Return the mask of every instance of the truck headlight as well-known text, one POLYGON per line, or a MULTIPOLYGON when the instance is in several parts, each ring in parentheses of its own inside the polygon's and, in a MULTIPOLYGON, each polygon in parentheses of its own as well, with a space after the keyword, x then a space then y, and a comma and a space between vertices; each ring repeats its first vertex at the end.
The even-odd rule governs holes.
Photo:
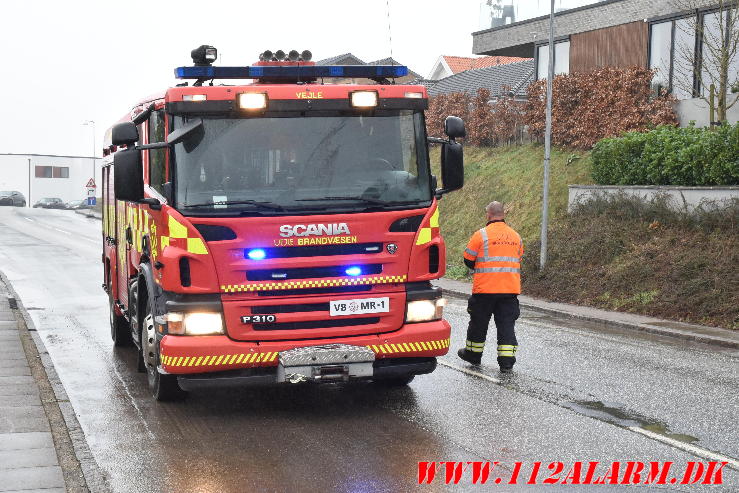
POLYGON ((442 319, 443 313, 443 308, 446 304, 446 299, 442 298, 438 298, 433 300, 421 300, 411 301, 407 303, 406 318, 405 323, 424 322, 442 319))
POLYGON ((166 315, 167 328, 168 334, 187 335, 191 335, 195 336, 204 335, 215 335, 224 333, 222 316, 220 313, 206 312, 195 312, 185 313, 171 312, 166 315))

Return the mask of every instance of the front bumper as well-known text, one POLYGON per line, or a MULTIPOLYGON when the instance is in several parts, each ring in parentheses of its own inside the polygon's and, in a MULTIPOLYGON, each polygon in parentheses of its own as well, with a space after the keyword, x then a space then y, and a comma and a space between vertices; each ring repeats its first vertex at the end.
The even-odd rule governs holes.
MULTIPOLYGON (((178 375, 178 383, 183 390, 192 391, 204 389, 223 388, 246 386, 272 385, 281 382, 278 367, 259 367, 236 370, 206 373, 178 375)), ((436 367, 436 358, 393 358, 377 360, 373 363, 373 370, 372 379, 389 379, 411 375, 415 375, 431 373, 436 367)))
POLYGON ((182 375, 262 368, 274 370, 278 364, 278 353, 295 348, 333 344, 342 344, 367 347, 375 353, 376 364, 385 359, 410 358, 430 358, 445 355, 448 351, 450 340, 450 324, 445 320, 431 322, 406 324, 399 330, 391 333, 327 339, 315 339, 299 341, 275 341, 247 342, 235 341, 226 336, 181 336, 165 335, 160 342, 160 373, 182 375))

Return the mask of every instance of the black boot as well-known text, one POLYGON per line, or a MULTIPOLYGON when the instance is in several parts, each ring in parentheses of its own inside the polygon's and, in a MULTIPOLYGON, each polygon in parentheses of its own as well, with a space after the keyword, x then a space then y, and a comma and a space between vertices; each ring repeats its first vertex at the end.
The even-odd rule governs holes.
POLYGON ((516 361, 516 357, 506 356, 498 356, 497 359, 501 373, 510 373, 516 361))
POLYGON ((474 365, 478 365, 481 363, 482 353, 478 353, 470 351, 464 348, 458 350, 458 356, 469 363, 474 365))

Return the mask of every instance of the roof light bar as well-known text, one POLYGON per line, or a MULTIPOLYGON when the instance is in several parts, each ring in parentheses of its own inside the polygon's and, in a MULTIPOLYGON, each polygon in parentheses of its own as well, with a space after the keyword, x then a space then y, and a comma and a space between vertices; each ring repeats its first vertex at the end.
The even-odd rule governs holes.
POLYGON ((201 66, 179 67, 175 68, 175 77, 179 79, 255 79, 260 78, 293 80, 297 79, 338 78, 362 78, 375 79, 396 78, 408 75, 408 67, 398 65, 371 65, 349 66, 297 66, 293 65, 285 66, 268 66, 227 67, 201 66))

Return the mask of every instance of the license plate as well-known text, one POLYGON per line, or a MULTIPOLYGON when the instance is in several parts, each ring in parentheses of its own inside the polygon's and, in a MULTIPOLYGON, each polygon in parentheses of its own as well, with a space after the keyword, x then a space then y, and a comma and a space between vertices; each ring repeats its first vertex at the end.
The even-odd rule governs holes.
POLYGON ((372 298, 341 300, 330 301, 330 316, 342 316, 362 314, 389 312, 389 297, 383 297, 379 298, 372 298))

